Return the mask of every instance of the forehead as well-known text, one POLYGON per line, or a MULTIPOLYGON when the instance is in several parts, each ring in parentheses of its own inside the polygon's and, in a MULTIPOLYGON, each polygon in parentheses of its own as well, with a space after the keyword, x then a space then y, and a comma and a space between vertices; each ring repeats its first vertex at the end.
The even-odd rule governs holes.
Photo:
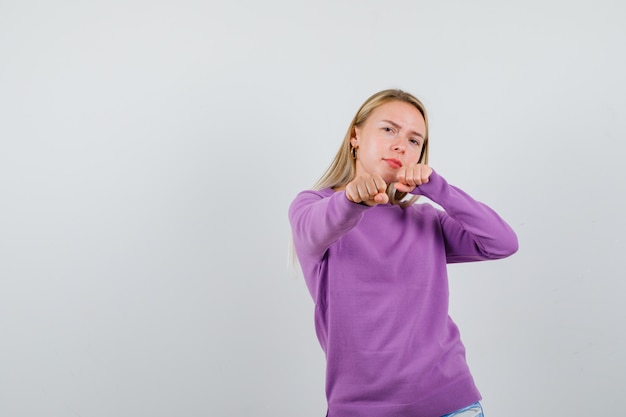
POLYGON ((419 110, 412 104, 401 101, 392 101, 381 105, 374 110, 366 122, 380 122, 384 120, 393 122, 404 128, 418 131, 419 132, 424 132, 425 128, 425 122, 423 117, 419 110))

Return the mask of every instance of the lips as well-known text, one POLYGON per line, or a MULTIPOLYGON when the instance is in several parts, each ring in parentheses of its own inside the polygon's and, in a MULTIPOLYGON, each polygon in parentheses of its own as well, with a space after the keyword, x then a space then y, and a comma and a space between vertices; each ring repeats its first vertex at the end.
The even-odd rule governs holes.
POLYGON ((402 163, 399 160, 392 158, 388 159, 383 159, 390 167, 394 169, 398 169, 402 167, 402 163))

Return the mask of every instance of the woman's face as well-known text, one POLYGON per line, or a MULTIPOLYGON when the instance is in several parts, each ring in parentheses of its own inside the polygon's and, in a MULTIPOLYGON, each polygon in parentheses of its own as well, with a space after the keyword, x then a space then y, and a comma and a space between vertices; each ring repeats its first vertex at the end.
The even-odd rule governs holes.
POLYGON ((423 147, 426 128, 424 118, 416 107, 408 103, 400 101, 391 101, 376 108, 360 127, 355 127, 355 134, 351 141, 352 146, 357 147, 356 175, 379 173, 388 185, 396 180, 396 173, 401 167, 417 164, 423 147))

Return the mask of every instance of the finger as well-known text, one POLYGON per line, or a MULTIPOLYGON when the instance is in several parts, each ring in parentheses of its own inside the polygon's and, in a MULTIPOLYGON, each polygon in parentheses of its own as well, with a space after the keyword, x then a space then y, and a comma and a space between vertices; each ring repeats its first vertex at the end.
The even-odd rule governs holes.
POLYGON ((346 187, 346 197, 351 201, 355 203, 360 203, 361 201, 359 197, 358 192, 354 183, 349 183, 346 187))
POLYGON ((430 175, 432 174, 432 168, 427 165, 422 165, 421 176, 423 185, 424 184, 429 182, 430 175))
POLYGON ((396 175, 396 178, 398 182, 405 183, 406 185, 407 172, 407 168, 405 167, 401 167, 398 171, 396 175))
POLYGON ((374 178, 372 177, 367 179, 366 180, 364 184, 367 191, 367 194, 368 198, 366 199, 372 199, 378 192, 377 185, 374 178))
POLYGON ((416 186, 418 186, 422 184, 421 171, 422 166, 423 165, 419 164, 415 166, 413 172, 413 181, 416 186))
POLYGON ((381 175, 377 173, 373 175, 373 179, 375 187, 377 193, 385 193, 387 188, 387 185, 381 175))
POLYGON ((394 186, 397 191, 408 193, 414 190, 416 187, 412 185, 408 185, 400 182, 396 182, 395 184, 394 182, 394 186))
POLYGON ((357 191, 361 202, 369 200, 371 197, 366 185, 362 178, 357 183, 357 191))
POLYGON ((404 184, 414 188, 415 186, 420 185, 420 169, 419 165, 414 165, 416 166, 411 166, 407 168, 405 173, 404 178, 401 182, 404 184))

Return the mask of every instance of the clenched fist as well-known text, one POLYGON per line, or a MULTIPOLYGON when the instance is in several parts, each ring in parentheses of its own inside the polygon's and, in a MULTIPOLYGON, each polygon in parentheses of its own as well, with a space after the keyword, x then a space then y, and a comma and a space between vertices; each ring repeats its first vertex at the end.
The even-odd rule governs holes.
POLYGON ((397 181, 394 185, 396 190, 407 193, 413 191, 417 186, 428 183, 429 178, 433 171, 430 166, 423 164, 418 164, 416 165, 401 167, 396 176, 397 181))
POLYGON ((389 200, 386 191, 387 185, 383 179, 377 172, 373 174, 366 174, 355 177, 346 187, 346 195, 349 200, 356 203, 362 203, 371 206, 379 204, 386 204, 389 200))

